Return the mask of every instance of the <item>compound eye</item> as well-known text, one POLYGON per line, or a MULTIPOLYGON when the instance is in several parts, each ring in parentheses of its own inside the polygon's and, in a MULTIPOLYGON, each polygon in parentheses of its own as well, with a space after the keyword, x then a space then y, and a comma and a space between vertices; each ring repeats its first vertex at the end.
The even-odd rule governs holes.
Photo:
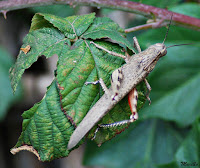
POLYGON ((166 55, 167 54, 167 50, 165 49, 163 54, 166 55))
POLYGON ((167 53, 166 47, 163 47, 163 49, 160 53, 160 57, 165 56, 167 53))

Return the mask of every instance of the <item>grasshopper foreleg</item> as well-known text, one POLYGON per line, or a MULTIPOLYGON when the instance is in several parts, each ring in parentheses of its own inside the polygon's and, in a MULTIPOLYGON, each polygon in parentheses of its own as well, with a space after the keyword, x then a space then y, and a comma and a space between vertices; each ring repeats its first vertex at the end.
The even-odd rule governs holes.
POLYGON ((110 51, 103 47, 97 44, 92 41, 89 43, 93 44, 98 48, 105 51, 110 54, 114 56, 120 57, 121 58, 126 59, 126 56, 123 55, 112 51, 110 51))
POLYGON ((141 49, 138 41, 136 37, 133 37, 134 46, 140 54, 141 50, 141 49))
POLYGON ((144 79, 144 81, 148 91, 146 94, 146 97, 149 102, 149 106, 151 103, 151 101, 149 96, 151 91, 151 87, 147 80, 148 79, 144 79))
POLYGON ((105 93, 105 94, 110 95, 111 95, 110 92, 106 86, 102 78, 99 79, 99 80, 92 82, 86 82, 85 85, 91 84, 95 85, 99 83, 100 83, 101 86, 105 93))

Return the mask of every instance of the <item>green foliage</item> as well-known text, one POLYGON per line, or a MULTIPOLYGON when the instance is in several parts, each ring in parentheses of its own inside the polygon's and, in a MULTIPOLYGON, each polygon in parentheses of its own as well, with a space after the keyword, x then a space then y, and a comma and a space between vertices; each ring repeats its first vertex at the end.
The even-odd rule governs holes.
MULTIPOLYGON (((105 81, 106 85, 110 87, 110 76, 112 72, 124 63, 123 59, 111 55, 95 47, 91 40, 111 51, 123 54, 123 46, 134 52, 132 46, 124 37, 124 31, 118 25, 108 18, 95 18, 94 13, 80 16, 72 16, 64 18, 48 14, 38 14, 33 17, 29 34, 25 38, 22 48, 30 47, 29 52, 20 51, 19 55, 15 64, 10 71, 10 78, 14 92, 23 73, 28 68, 37 60, 39 56, 43 55, 48 58, 55 54, 59 56, 55 78, 51 85, 48 88, 46 94, 41 102, 37 103, 29 110, 24 112, 23 117, 23 128, 22 133, 14 149, 20 150, 27 145, 34 148, 42 161, 47 161, 58 158, 63 157, 68 155, 67 144, 71 135, 76 127, 99 98, 102 96, 103 92, 99 85, 85 85, 85 81, 95 81, 101 78, 105 81), (104 40, 109 38, 115 41, 115 43, 104 40)), ((128 118, 131 113, 127 103, 127 98, 125 98, 100 122, 106 123, 118 121, 128 118)), ((101 144, 112 138, 117 134, 123 131, 127 125, 118 128, 99 131, 95 143, 101 144)), ((144 91, 145 92, 144 84, 140 84, 138 89, 141 96, 139 102, 138 109, 142 107, 145 101, 144 91)), ((95 127, 88 136, 93 137, 95 127)))
POLYGON ((171 8, 172 11, 183 14, 194 17, 199 18, 200 14, 199 5, 198 5, 195 3, 185 3, 178 6, 174 6, 176 7, 171 8))
POLYGON ((185 138, 180 147, 177 151, 176 155, 175 156, 176 160, 180 163, 181 162, 188 162, 192 163, 194 162, 199 163, 200 161, 200 125, 199 120, 197 120, 193 123, 192 128, 187 137, 185 138))
POLYGON ((11 105, 21 97, 21 93, 22 91, 20 88, 19 93, 18 91, 14 97, 12 94, 12 89, 10 85, 9 76, 9 72, 8 74, 9 69, 12 65, 13 64, 13 60, 11 58, 10 54, 4 50, 4 49, 0 47, 0 121, 2 121, 5 117, 7 111, 11 105))

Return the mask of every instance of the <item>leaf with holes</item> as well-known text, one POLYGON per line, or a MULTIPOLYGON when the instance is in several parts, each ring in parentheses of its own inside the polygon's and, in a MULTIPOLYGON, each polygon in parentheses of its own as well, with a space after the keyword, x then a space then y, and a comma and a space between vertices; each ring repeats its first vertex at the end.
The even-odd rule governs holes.
POLYGON ((17 85, 21 77, 25 70, 31 66, 37 60, 39 56, 43 55, 48 58, 55 54, 59 56, 61 52, 65 47, 69 49, 70 44, 70 40, 77 38, 87 29, 92 22, 94 18, 94 13, 90 14, 81 16, 72 16, 67 18, 63 18, 48 14, 37 14, 33 17, 30 32, 23 41, 24 45, 20 48, 25 48, 30 45, 30 50, 25 54, 22 50, 19 54, 15 65, 11 68, 10 73, 11 84, 14 92, 16 91, 17 85))
POLYGON ((24 43, 21 48, 26 48, 24 47, 30 46, 30 50, 26 53, 22 51, 21 50, 19 54, 15 64, 10 70, 10 74, 11 84, 14 92, 16 91, 17 85, 22 76, 23 72, 24 74, 25 69, 29 68, 36 60, 37 62, 38 57, 42 55, 46 56, 48 58, 55 54, 59 55, 63 48, 65 48, 69 49, 69 44, 70 44, 69 40, 65 38, 65 36, 56 29, 54 28, 43 28, 35 31, 30 32, 25 38, 23 41, 24 43))

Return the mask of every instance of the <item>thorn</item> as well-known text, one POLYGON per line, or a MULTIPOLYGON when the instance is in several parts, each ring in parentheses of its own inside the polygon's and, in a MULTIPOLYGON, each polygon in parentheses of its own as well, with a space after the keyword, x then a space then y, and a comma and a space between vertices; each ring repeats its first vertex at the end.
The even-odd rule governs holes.
POLYGON ((6 15, 8 11, 6 10, 2 10, 1 12, 3 15, 5 19, 7 19, 7 15, 6 15))

